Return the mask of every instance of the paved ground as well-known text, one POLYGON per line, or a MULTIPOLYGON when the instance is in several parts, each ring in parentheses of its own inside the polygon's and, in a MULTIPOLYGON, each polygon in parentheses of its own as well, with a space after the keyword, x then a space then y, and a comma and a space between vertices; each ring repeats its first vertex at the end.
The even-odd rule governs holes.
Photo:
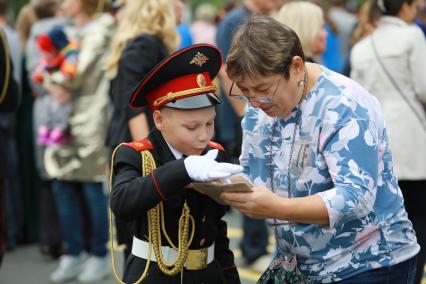
MULTIPOLYGON (((4 258, 2 266, 0 270, 0 284, 45 284, 49 283, 48 279, 49 275, 57 266, 57 261, 50 260, 45 258, 39 253, 37 245, 30 245, 26 246, 21 246, 12 252, 7 253, 4 258)), ((231 240, 231 246, 236 257, 236 261, 243 284, 254 284, 261 274, 244 267, 240 257, 241 253, 238 249, 238 243, 241 238, 242 234, 240 227, 240 223, 241 219, 239 214, 232 212, 226 216, 229 226, 228 234, 231 240)), ((97 283, 108 284, 115 284, 117 283, 111 275, 110 277, 97 283)), ((117 253, 117 263, 122 263, 122 258, 121 253, 117 253)), ((269 248, 271 251, 273 247, 273 241, 271 237, 271 244, 269 248)), ((426 275, 421 284, 426 284, 426 275)), ((116 265, 120 273, 121 265, 116 265)), ((66 282, 69 284, 76 284, 79 282, 66 282)))
MULTIPOLYGON (((27 246, 20 246, 12 252, 9 252, 4 256, 3 263, 0 269, 0 284, 45 284, 49 283, 49 274, 57 267, 57 262, 42 256, 39 252, 37 245, 29 245, 27 246)), ((243 267, 239 257, 241 254, 237 248, 238 246, 238 242, 242 235, 242 231, 240 229, 240 216, 236 213, 231 213, 226 216, 229 225, 229 233, 231 240, 231 246, 237 258, 236 261, 239 268, 239 271, 243 284, 254 284, 259 277, 260 274, 243 267)), ((100 283, 105 284, 116 284, 117 282, 111 275, 110 277, 94 284, 100 283)), ((122 254, 117 252, 117 263, 120 264, 122 261, 122 254)), ((116 265, 121 274, 121 265, 116 265)), ((67 284, 76 284, 79 282, 67 282, 67 284)))

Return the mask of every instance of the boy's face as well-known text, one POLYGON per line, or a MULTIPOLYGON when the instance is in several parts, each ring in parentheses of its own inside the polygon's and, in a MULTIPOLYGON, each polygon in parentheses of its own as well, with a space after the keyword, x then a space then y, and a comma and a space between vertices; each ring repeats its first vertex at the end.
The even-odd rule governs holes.
POLYGON ((165 107, 160 110, 153 111, 154 121, 157 129, 161 132, 163 136, 169 144, 182 153, 186 155, 200 155, 214 135, 214 121, 216 113, 214 107, 209 107, 200 109, 188 110, 174 109, 165 107))

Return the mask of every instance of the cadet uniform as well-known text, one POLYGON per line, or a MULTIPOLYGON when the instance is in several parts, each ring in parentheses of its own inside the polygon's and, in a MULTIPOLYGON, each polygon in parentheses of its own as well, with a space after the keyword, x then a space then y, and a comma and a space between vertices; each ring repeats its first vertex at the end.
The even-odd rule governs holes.
MULTIPOLYGON (((185 187, 192 182, 185 167, 184 159, 170 149, 159 130, 154 129, 147 139, 120 145, 113 154, 112 187, 110 206, 115 215, 126 221, 131 221, 134 234, 132 252, 127 261, 123 279, 127 283, 135 283, 144 272, 150 252, 149 236, 155 233, 155 223, 148 211, 161 204, 158 214, 163 214, 165 231, 157 227, 161 240, 162 263, 172 263, 177 258, 178 252, 171 247, 170 242, 181 249, 184 237, 178 235, 184 230, 183 225, 179 226, 179 220, 185 216, 183 208, 187 205, 193 220, 189 227, 195 229, 183 269, 168 276, 160 267, 156 254, 151 249, 151 260, 144 283, 240 283, 232 252, 229 248, 226 223, 222 219, 225 213, 225 208, 208 197, 185 187), (147 162, 145 153, 151 153, 155 164, 154 169, 142 175, 147 162)), ((177 52, 158 65, 136 88, 131 100, 130 107, 139 107, 148 105, 154 110, 164 106, 180 109, 194 109, 212 106, 221 102, 214 93, 215 87, 211 81, 220 69, 221 57, 219 49, 206 44, 192 46, 177 52)), ((212 148, 223 150, 220 145, 210 142, 203 154, 212 148)), ((158 224, 162 223, 161 217, 157 216, 159 220, 158 224)))

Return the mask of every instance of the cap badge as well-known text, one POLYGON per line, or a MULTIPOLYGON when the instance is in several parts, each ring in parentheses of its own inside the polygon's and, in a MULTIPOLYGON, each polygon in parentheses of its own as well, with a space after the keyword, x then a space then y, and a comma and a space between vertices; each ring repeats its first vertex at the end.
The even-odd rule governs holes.
POLYGON ((197 79, 197 83, 199 87, 205 87, 206 85, 206 80, 203 74, 198 74, 196 78, 197 79))
POLYGON ((199 52, 197 52, 197 53, 193 59, 191 60, 190 64, 195 64, 199 66, 200 67, 208 61, 206 60, 209 60, 210 59, 203 54, 199 52))

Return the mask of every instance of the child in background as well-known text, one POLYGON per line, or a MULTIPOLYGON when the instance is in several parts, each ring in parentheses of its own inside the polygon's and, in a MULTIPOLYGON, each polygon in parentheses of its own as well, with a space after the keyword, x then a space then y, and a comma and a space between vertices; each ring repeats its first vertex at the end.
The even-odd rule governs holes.
MULTIPOLYGON (((63 86, 69 85, 77 71, 78 50, 75 44, 69 41, 65 33, 62 28, 56 27, 48 32, 40 35, 37 39, 37 45, 42 55, 40 61, 35 70, 32 78, 35 83, 40 84, 55 84, 63 86)), ((45 112, 40 117, 40 126, 38 130, 37 142, 41 145, 63 145, 69 143, 69 116, 72 108, 72 104, 71 100, 64 101, 59 102, 56 98, 46 94, 41 100, 45 112)))

